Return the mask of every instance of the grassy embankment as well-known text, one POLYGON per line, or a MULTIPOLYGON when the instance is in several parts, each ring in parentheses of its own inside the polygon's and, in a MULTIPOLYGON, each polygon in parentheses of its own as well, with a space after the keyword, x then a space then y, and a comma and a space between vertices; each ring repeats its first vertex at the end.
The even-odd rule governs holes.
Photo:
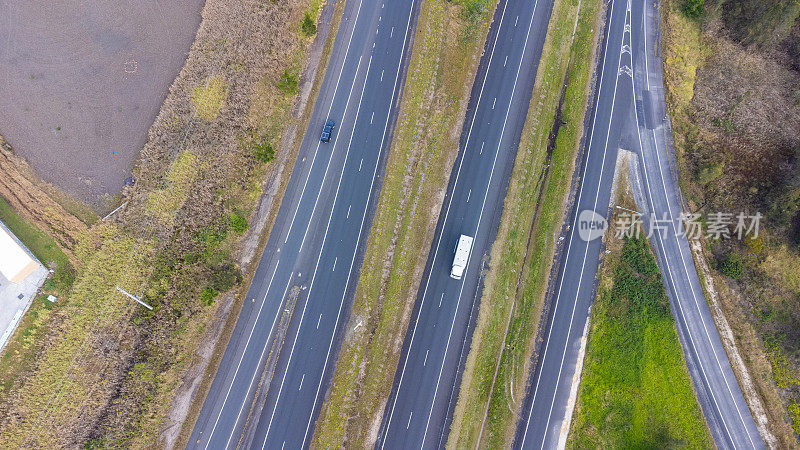
MULTIPOLYGON (((695 396, 658 266, 644 235, 622 239, 614 237, 616 230, 612 221, 605 247, 611 252, 605 256, 601 267, 597 297, 592 307, 588 340, 577 400, 566 448, 713 448, 713 444, 695 396)), ((626 185, 625 173, 620 176, 618 204, 631 210, 635 207, 626 185)))
POLYGON ((357 448, 369 446, 374 442, 399 359, 401 348, 447 183, 457 153, 464 112, 491 17, 496 5, 496 0, 427 0, 422 3, 397 126, 387 164, 386 174, 369 239, 352 311, 331 387, 316 426, 313 446, 326 448, 343 446, 357 448), (357 331, 353 331, 357 323, 363 323, 357 331))
POLYGON ((551 18, 523 135, 506 199, 498 236, 492 248, 491 267, 483 294, 478 321, 465 371, 448 446, 452 448, 498 447, 510 445, 527 378, 527 371, 542 310, 544 295, 552 263, 555 241, 562 221, 577 149, 582 135, 595 45, 602 2, 595 0, 578 0, 556 0, 551 18), (561 127, 553 128, 558 113, 562 121, 561 127))
POLYGON ((797 446, 796 434, 800 434, 800 315, 798 305, 800 297, 800 246, 800 178, 796 169, 799 140, 796 123, 800 123, 800 78, 795 58, 800 45, 797 2, 709 0, 705 2, 672 0, 662 6, 665 85, 682 188, 691 210, 712 211, 764 213, 758 239, 704 239, 702 249, 694 256, 705 259, 700 275, 716 292, 706 292, 715 312, 720 307, 752 384, 743 383, 743 371, 734 358, 734 369, 749 401, 760 403, 766 428, 778 439, 771 444, 786 448, 797 446))
POLYGON ((42 264, 55 267, 55 273, 48 278, 37 296, 30 305, 28 313, 23 317, 18 326, 18 330, 9 342, 0 359, 0 403, 5 403, 5 398, 12 387, 18 373, 30 370, 36 355, 33 344, 45 333, 50 322, 49 318, 53 309, 59 307, 60 303, 53 304, 45 299, 48 294, 52 294, 61 299, 68 294, 74 280, 74 270, 67 256, 52 238, 18 214, 4 199, 0 196, 0 219, 8 228, 34 255, 42 264))
POLYGON ((294 124, 290 110, 298 90, 297 77, 313 32, 305 16, 316 17, 321 1, 287 3, 207 2, 203 22, 184 69, 174 83, 136 167, 137 185, 125 194, 131 203, 115 217, 116 223, 96 223, 70 250, 77 262, 75 280, 70 291, 44 321, 38 315, 37 330, 18 329, 13 341, 34 347, 36 358, 27 366, 6 375, 10 381, 0 415, 0 447, 39 446, 43 447, 84 446, 147 447, 156 445, 171 424, 167 415, 176 390, 186 377, 206 327, 226 305, 214 300, 234 285, 240 276, 234 262, 240 236, 247 228, 246 218, 257 200, 285 129, 294 124), (116 284, 140 295, 156 309, 150 313, 113 291, 116 284), (268 54, 270 58, 253 57, 268 54))

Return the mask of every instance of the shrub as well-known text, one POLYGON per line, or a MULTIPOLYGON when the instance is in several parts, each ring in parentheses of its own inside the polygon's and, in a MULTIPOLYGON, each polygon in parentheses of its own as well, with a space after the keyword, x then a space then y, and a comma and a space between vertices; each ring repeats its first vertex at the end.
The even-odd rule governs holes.
POLYGON ((474 22, 478 20, 486 9, 485 0, 465 0, 462 4, 462 17, 468 22, 474 22))
POLYGON ((772 375, 778 388, 783 389, 788 389, 800 386, 800 384, 794 371, 791 363, 785 353, 776 345, 772 345, 766 349, 765 355, 772 368, 772 375))
POLYGON ((722 18, 726 28, 735 40, 747 45, 752 44, 763 44, 767 42, 779 42, 786 36, 800 14, 800 3, 795 0, 726 0, 722 6, 722 18))
POLYGON ((713 119, 713 124, 719 128, 723 129, 726 133, 733 133, 735 130, 735 126, 730 118, 720 118, 718 117, 713 119))
POLYGON ((246 218, 240 215, 233 211, 230 215, 230 226, 233 231, 240 234, 245 232, 248 228, 248 224, 246 218))
POLYGON ((800 405, 793 402, 788 406, 787 410, 790 418, 792 422, 792 428, 796 434, 800 435, 800 405))
POLYGON ((229 290, 241 281, 241 273, 232 263, 222 263, 212 268, 210 276, 210 282, 209 286, 214 290, 221 292, 224 292, 229 290))
POLYGON ((253 144, 253 154, 257 160, 263 163, 267 163, 274 159, 275 153, 273 146, 267 140, 262 140, 253 144))
POLYGON ((723 163, 710 163, 704 165, 700 168, 697 176, 697 180, 699 183, 704 185, 709 183, 722 176, 723 172, 723 163))
POLYGON ((200 298, 202 303, 207 305, 211 305, 218 294, 219 293, 210 287, 207 287, 202 290, 200 298))
POLYGON ((718 262, 718 270, 724 275, 737 280, 741 278, 744 274, 744 269, 743 264, 738 254, 733 252, 727 252, 718 262))
POLYGON ((293 95, 298 92, 298 83, 297 76, 289 73, 287 69, 285 69, 278 83, 278 87, 283 93, 293 95))
POLYGON ((311 36, 317 33, 317 29, 315 23, 311 16, 309 12, 305 12, 304 17, 301 23, 301 30, 305 36, 311 36))
POLYGON ((93 438, 84 442, 83 449, 86 450, 101 449, 106 448, 106 444, 104 439, 97 438, 93 438))
POLYGON ((687 17, 696 19, 700 17, 703 13, 705 0, 684 0, 682 9, 684 13, 687 17))

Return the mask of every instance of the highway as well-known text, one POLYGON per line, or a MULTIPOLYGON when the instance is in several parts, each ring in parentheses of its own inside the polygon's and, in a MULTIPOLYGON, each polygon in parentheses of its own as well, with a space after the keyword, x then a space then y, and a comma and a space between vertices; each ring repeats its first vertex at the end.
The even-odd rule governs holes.
POLYGON ((611 185, 618 148, 629 149, 637 153, 640 185, 634 187, 642 195, 643 222, 649 225, 649 218, 657 218, 663 230, 655 229, 651 241, 661 270, 692 380, 714 440, 719 448, 765 448, 729 363, 703 294, 686 238, 677 236, 675 229, 682 207, 668 125, 665 119, 664 95, 660 58, 654 53, 659 42, 658 28, 660 19, 657 5, 642 1, 611 0, 598 88, 584 168, 564 259, 559 272, 553 307, 549 316, 542 351, 525 401, 514 444, 515 448, 552 448, 557 446, 577 360, 581 336, 596 289, 595 280, 601 248, 600 238, 588 241, 580 238, 581 211, 590 210, 608 218, 611 185))
POLYGON ((411 42, 418 0, 406 0, 389 5, 383 0, 351 0, 346 3, 325 76, 281 206, 232 335, 192 433, 187 447, 209 449, 231 448, 239 445, 261 448, 306 448, 331 376, 355 286, 361 256, 379 190, 411 42), (328 117, 338 123, 329 144, 319 142, 322 125, 328 117), (253 402, 263 376, 268 383, 264 403, 253 402))
POLYGON ((407 334, 393 387, 379 432, 377 445, 381 448, 402 448, 441 447, 445 443, 474 324, 481 284, 481 272, 497 232, 505 194, 526 117, 548 23, 553 4, 552 0, 503 1, 497 6, 471 95, 461 141, 460 151, 455 163, 407 334), (461 281, 449 277, 457 242, 461 233, 474 237, 473 249, 461 281))

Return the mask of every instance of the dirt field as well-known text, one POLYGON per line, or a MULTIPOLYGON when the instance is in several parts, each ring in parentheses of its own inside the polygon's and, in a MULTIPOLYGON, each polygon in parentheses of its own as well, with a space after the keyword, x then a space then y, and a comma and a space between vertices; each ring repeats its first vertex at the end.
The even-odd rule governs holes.
POLYGON ((196 33, 204 0, 142 0, 131 2, 122 0, 41 2, 0 1, 0 132, 19 155, 25 157, 43 179, 56 185, 78 198, 100 207, 121 188, 139 151, 146 142, 148 129, 153 122, 173 80, 181 68, 196 33))

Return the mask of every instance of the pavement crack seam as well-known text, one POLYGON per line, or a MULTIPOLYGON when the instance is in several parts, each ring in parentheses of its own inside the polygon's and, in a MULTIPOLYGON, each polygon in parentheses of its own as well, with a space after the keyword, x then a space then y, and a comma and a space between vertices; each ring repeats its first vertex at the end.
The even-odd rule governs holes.
POLYGON ((244 421, 242 432, 237 442, 237 447, 241 447, 244 444, 251 444, 247 440, 248 434, 251 434, 254 439, 259 416, 253 416, 252 414, 256 409, 261 410, 265 404, 268 392, 277 367, 277 363, 294 311, 297 300, 301 291, 301 287, 296 285, 292 287, 283 303, 281 316, 276 326, 275 332, 271 340, 267 342, 268 352, 262 373, 254 394, 254 399, 244 421), (256 420, 251 422, 251 418, 256 420))

